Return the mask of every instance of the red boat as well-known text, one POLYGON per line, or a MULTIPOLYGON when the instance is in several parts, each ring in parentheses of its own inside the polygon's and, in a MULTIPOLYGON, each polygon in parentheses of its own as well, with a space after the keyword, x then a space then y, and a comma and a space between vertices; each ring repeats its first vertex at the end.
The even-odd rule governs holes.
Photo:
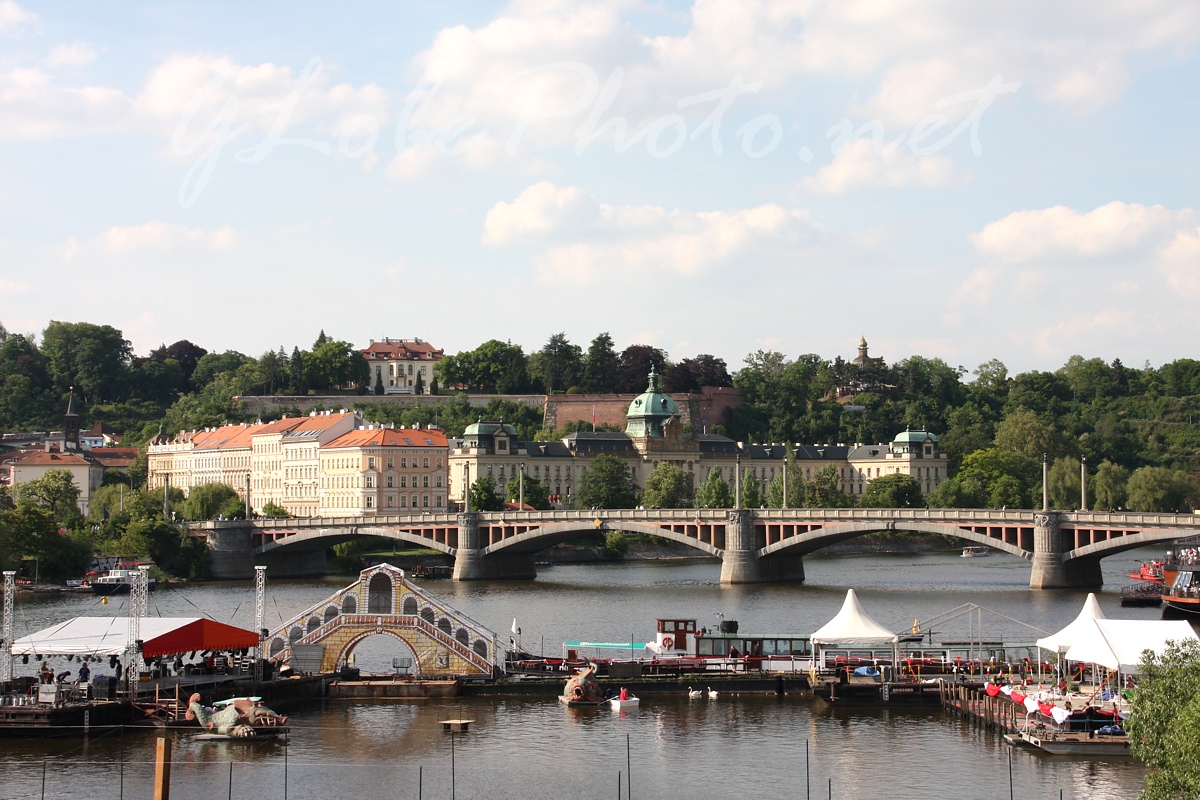
POLYGON ((1143 562, 1139 569, 1129 573, 1129 577, 1133 579, 1161 585, 1164 584, 1164 576, 1163 569, 1165 562, 1161 561, 1143 562))

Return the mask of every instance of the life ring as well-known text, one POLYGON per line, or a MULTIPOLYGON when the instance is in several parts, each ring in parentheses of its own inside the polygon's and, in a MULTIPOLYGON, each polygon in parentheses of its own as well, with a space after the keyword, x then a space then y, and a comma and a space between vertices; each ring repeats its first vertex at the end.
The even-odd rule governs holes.
POLYGON ((662 642, 662 646, 666 649, 672 649, 674 645, 674 641, 672 637, 668 636, 663 638, 662 642))
POLYGON ((573 689, 572 693, 574 698, 578 699, 583 697, 584 692, 581 686, 576 685, 573 689))

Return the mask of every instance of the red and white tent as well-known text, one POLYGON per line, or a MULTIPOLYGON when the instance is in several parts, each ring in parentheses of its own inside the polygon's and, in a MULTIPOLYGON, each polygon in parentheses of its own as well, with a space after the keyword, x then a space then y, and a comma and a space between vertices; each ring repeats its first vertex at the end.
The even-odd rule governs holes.
MULTIPOLYGON (((77 617, 18 639, 12 646, 13 656, 30 655, 59 656, 63 655, 122 656, 127 652, 129 623, 127 617, 77 617)), ((205 618, 190 617, 186 618, 144 618, 139 621, 142 657, 149 658, 195 651, 229 651, 257 647, 258 633, 205 618)))

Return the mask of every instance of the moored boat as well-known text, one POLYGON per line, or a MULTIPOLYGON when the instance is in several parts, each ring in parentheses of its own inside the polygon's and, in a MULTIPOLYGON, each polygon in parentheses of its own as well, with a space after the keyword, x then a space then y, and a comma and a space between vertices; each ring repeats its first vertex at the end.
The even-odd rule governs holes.
POLYGON ((967 546, 962 549, 961 557, 966 558, 985 557, 990 555, 990 548, 983 546, 967 546))
MULTIPOLYGON (((122 594, 128 594, 131 590, 133 580, 139 571, 135 569, 112 569, 102 576, 91 579, 90 586, 95 595, 106 596, 122 594)), ((147 589, 153 591, 156 587, 156 579, 148 578, 147 589)))
POLYGON ((609 704, 609 698, 599 684, 595 677, 596 669, 594 665, 589 664, 568 678, 563 692, 559 697, 559 702, 570 707, 600 706, 609 704))
POLYGON ((1124 587, 1121 592, 1121 607, 1159 607, 1162 603, 1163 586, 1153 583, 1141 583, 1124 587))
POLYGON ((1200 617, 1200 564, 1180 566, 1171 585, 1163 589, 1161 596, 1167 607, 1172 610, 1188 616, 1200 617))

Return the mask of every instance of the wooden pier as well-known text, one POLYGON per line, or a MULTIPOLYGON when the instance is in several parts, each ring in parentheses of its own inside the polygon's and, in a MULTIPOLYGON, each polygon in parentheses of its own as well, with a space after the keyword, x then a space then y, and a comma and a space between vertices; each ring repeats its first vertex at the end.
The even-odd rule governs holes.
POLYGON ((982 684, 976 683, 969 684, 941 682, 939 692, 942 707, 953 714, 965 718, 972 723, 984 729, 995 730, 1003 734, 1019 733, 1018 716, 1024 717, 1024 711, 1004 695, 990 696, 983 690, 982 684))

